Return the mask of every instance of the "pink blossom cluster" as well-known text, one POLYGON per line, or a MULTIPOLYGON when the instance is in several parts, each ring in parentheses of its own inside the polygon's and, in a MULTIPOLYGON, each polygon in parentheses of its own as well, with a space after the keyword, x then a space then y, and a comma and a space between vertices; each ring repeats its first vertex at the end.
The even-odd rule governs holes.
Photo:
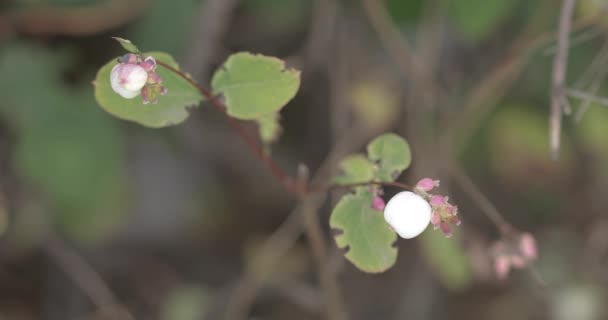
POLYGON ((440 185, 440 181, 429 178, 424 178, 417 183, 414 192, 415 192, 427 200, 431 206, 432 211, 431 216, 431 223, 433 224, 434 230, 440 229, 447 238, 452 236, 451 224, 457 226, 461 224, 461 220, 457 215, 458 211, 458 207, 449 202, 449 198, 446 196, 431 194, 428 192, 440 185))
POLYGON ((110 81, 113 90, 124 98, 131 99, 141 94, 144 104, 152 103, 157 104, 159 95, 166 95, 168 89, 163 86, 163 82, 161 77, 156 71, 157 65, 156 61, 153 57, 149 56, 144 59, 139 55, 130 53, 119 58, 118 63, 111 71, 110 81))
POLYGON ((509 273, 512 268, 521 269, 531 264, 537 257, 538 251, 535 238, 529 233, 521 233, 514 237, 501 240, 495 243, 492 248, 494 259, 494 267, 497 277, 502 280, 507 278, 509 273))

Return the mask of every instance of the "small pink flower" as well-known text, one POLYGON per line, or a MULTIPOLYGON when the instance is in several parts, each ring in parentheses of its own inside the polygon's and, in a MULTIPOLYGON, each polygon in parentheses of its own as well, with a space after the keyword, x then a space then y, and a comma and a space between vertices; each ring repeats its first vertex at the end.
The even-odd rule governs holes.
POLYGON ((451 229, 447 222, 443 221, 440 224, 440 228, 441 230, 447 238, 450 238, 452 235, 451 229))
POLYGON ((373 200, 372 208, 376 209, 381 211, 385 209, 385 203, 383 199, 379 196, 375 196, 373 200))
POLYGON ((521 236, 520 241, 520 247, 521 251, 526 258, 530 259, 534 259, 536 258, 538 253, 537 251, 537 247, 536 242, 533 236, 529 233, 525 233, 521 236))
POLYGON ((447 203, 447 197, 445 197, 437 195, 431 195, 429 203, 433 206, 441 206, 447 203))
POLYGON ((150 56, 148 56, 140 65, 148 72, 152 72, 156 70, 157 64, 154 58, 150 56))
POLYGON ((499 256, 495 259, 494 263, 494 267, 497 277, 501 280, 502 280, 506 279, 510 270, 510 261, 508 257, 504 256, 499 256))
POLYGON ((446 196, 434 195, 429 195, 429 202, 432 208, 433 215, 432 213, 431 221, 433 225, 435 230, 439 229, 443 232, 446 237, 451 237, 452 235, 450 224, 453 224, 457 226, 461 224, 461 220, 457 217, 458 207, 450 203, 449 202, 449 198, 446 196))
POLYGON ((431 223, 433 224, 434 228, 434 230, 436 230, 438 229, 441 222, 441 218, 439 214, 437 212, 433 212, 431 216, 431 223))
POLYGON ((494 263, 497 276, 501 280, 506 278, 509 268, 521 269, 527 267, 537 258, 537 251, 536 242, 533 236, 529 233, 522 233, 514 236, 508 236, 496 242, 493 246, 493 252, 495 259, 494 263))
POLYGON ((422 191, 427 192, 431 190, 435 187, 439 187, 440 181, 438 180, 433 180, 430 178, 424 178, 417 183, 416 188, 417 189, 422 191))

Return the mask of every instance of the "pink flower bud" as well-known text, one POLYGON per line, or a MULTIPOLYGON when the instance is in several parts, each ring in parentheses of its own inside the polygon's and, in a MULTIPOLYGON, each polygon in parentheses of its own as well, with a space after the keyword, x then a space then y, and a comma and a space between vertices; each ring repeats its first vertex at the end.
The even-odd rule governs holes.
POLYGON ((372 209, 373 208, 381 211, 385 209, 385 203, 383 199, 381 197, 377 196, 373 199, 372 209))
POLYGON ((536 242, 533 236, 529 233, 524 233, 520 238, 520 249, 525 258, 532 260, 536 259, 538 252, 536 242))
POLYGON ((131 99, 139 95, 141 90, 147 82, 148 74, 145 69, 138 65, 125 63, 119 63, 112 69, 110 79, 112 89, 118 94, 127 99, 131 99))
POLYGON ((156 61, 153 57, 149 56, 140 64, 147 72, 151 72, 155 71, 157 65, 156 61))
POLYGON ((440 224, 440 228, 442 232, 448 238, 450 238, 452 235, 451 229, 448 223, 444 221, 443 220, 440 224))
POLYGON ((433 180, 429 178, 424 178, 417 183, 416 188, 425 192, 427 192, 431 190, 435 187, 438 187, 439 185, 439 180, 433 180))
POLYGON ((447 203, 447 199, 442 196, 438 195, 432 195, 429 202, 431 205, 432 206, 441 206, 447 203))
POLYGON ((510 268, 510 260, 508 257, 504 256, 497 256, 494 262, 494 267, 497 277, 501 280, 505 280, 508 275, 510 268))
POLYGON ((441 224, 441 219, 440 215, 436 212, 433 212, 431 216, 431 223, 433 224, 434 228, 434 230, 437 230, 439 227, 440 222, 441 224))
POLYGON ((149 72, 148 76, 147 83, 152 84, 156 84, 161 82, 162 80, 158 73, 154 72, 149 72))

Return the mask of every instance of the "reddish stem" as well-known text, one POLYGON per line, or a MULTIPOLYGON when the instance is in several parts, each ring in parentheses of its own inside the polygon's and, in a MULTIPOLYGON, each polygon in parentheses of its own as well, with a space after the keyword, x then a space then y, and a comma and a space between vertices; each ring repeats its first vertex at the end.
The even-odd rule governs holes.
POLYGON ((285 188, 289 192, 295 195, 300 195, 306 192, 295 185, 293 179, 281 169, 277 163, 270 158, 252 136, 240 125, 238 121, 231 117, 227 114, 225 105, 216 98, 210 91, 203 87, 187 75, 165 63, 157 60, 157 64, 175 73, 188 82, 198 90, 211 104, 215 109, 224 114, 229 124, 239 135, 247 145, 254 153, 266 166, 285 188))

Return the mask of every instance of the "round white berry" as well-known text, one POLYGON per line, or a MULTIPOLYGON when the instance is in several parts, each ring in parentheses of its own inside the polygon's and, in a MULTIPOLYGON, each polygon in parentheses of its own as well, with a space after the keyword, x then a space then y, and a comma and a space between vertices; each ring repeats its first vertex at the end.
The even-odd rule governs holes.
POLYGON ((112 89, 124 98, 131 99, 139 95, 141 90, 146 83, 148 75, 144 68, 136 64, 118 63, 112 70, 110 80, 112 89))
POLYGON ((431 207, 427 201, 417 194, 407 191, 399 193, 392 197, 386 205, 384 212, 384 217, 387 223, 403 238, 410 239, 416 237, 424 231, 430 223, 431 213, 431 207))

